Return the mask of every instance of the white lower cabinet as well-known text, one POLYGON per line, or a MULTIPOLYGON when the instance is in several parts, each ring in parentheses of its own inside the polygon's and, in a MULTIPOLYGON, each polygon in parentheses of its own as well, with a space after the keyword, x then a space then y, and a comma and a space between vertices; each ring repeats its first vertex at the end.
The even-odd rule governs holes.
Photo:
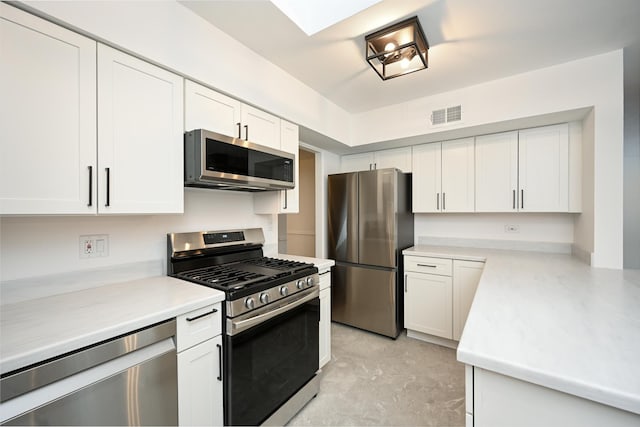
POLYGON ((405 301, 405 328, 452 340, 452 277, 420 273, 406 272, 405 301))
POLYGON ((612 426, 640 426, 640 415, 576 396, 476 367, 467 366, 467 372, 471 371, 472 375, 466 375, 467 400, 472 394, 472 403, 467 405, 466 418, 466 426, 484 427, 519 426, 526 427, 549 426, 579 426, 583 427, 612 426))
POLYGON ((331 288, 331 277, 330 270, 320 272, 320 314, 319 337, 319 368, 321 368, 331 360, 331 288))
POLYGON ((197 425, 223 425, 223 365, 222 361, 221 308, 220 303, 205 307, 180 316, 176 319, 178 350, 177 358, 178 374, 178 420, 180 426, 197 425))
POLYGON ((222 365, 220 361, 222 345, 222 337, 219 335, 215 337, 188 349, 178 354, 178 418, 180 426, 197 425, 212 425, 219 426, 223 425, 222 391, 222 365))
POLYGON ((484 264, 483 262, 475 261, 454 260, 450 258, 427 257, 411 255, 405 255, 404 260, 405 282, 404 291, 404 324, 409 336, 451 346, 451 340, 459 341, 471 306, 484 264), (442 338, 449 341, 439 340, 432 337, 442 338))
POLYGON ((459 342, 467 318, 484 265, 484 262, 473 261, 453 260, 453 339, 459 342))

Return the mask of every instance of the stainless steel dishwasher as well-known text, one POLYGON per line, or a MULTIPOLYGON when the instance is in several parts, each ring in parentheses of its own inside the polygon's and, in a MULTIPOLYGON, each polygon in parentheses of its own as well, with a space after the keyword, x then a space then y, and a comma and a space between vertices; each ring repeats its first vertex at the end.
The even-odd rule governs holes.
POLYGON ((5 425, 178 425, 177 392, 177 356, 175 342, 176 325, 173 319, 144 329, 81 349, 41 363, 8 373, 0 379, 0 424, 5 425))

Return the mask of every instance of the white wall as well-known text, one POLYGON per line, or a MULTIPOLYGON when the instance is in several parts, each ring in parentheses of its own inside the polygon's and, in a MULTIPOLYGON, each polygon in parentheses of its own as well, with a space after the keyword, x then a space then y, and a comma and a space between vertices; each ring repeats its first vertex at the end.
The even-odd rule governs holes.
POLYGON ((172 70, 262 109, 341 142, 349 142, 348 113, 325 98, 318 93, 212 25, 185 7, 174 1, 60 1, 51 2, 24 1, 25 5, 54 19, 129 52, 172 70))
POLYGON ((461 104, 463 112, 463 122, 450 128, 479 126, 551 113, 593 107, 593 152, 594 156, 593 175, 593 238, 592 265, 600 267, 622 268, 623 247, 623 50, 617 51, 566 63, 416 100, 407 103, 390 106, 356 115, 352 123, 352 134, 359 139, 353 141, 356 146, 380 141, 407 138, 441 132, 443 128, 434 128, 429 125, 430 112, 435 109, 461 104))
POLYGON ((256 227, 263 228, 267 244, 264 248, 277 252, 277 225, 275 215, 253 215, 253 194, 201 189, 186 189, 185 194, 185 213, 181 215, 169 215, 54 217, 0 217, 0 280, 4 281, 81 270, 87 270, 116 265, 147 261, 162 261, 166 272, 166 233, 256 227), (79 259, 79 235, 109 234, 110 253, 107 258, 79 259))
POLYGON ((505 213, 501 214, 493 213, 445 214, 426 214, 414 214, 414 233, 416 242, 420 241, 420 237, 429 237, 467 239, 506 240, 517 241, 562 243, 571 244, 574 240, 574 214, 545 214, 523 213, 505 213), (519 233, 508 233, 504 230, 506 225, 515 225, 519 227, 519 233))

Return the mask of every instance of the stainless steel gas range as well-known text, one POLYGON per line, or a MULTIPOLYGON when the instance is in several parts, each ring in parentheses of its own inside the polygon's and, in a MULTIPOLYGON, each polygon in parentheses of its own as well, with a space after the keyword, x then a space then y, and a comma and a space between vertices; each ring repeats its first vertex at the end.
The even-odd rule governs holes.
POLYGON ((168 275, 223 291, 227 294, 224 309, 225 318, 223 347, 224 373, 223 377, 225 425, 284 425, 319 391, 318 364, 319 326, 320 314, 318 269, 311 264, 273 258, 263 257, 264 236, 261 229, 252 229, 168 234, 168 275))

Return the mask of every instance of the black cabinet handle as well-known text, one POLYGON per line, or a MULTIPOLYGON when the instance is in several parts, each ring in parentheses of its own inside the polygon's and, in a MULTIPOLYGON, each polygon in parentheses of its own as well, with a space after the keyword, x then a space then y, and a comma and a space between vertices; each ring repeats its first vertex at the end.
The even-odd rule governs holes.
POLYGON ((404 292, 407 293, 407 276, 405 273, 404 278, 404 292))
POLYGON ((238 130, 238 139, 241 139, 241 122, 237 122, 238 130))
POLYGON ((185 319, 189 322, 208 316, 217 312, 218 310, 214 308, 212 311, 204 313, 194 317, 188 318, 185 319))
POLYGON ((516 209, 516 189, 512 190, 512 209, 516 209))
POLYGON ((222 381, 222 359, 223 361, 222 354, 222 347, 220 344, 216 344, 216 345, 218 349, 219 363, 219 374, 217 378, 217 380, 222 381))
POLYGON ((443 212, 446 208, 445 201, 446 200, 445 197, 446 196, 444 192, 442 194, 442 206, 443 204, 442 208, 443 212))
POLYGON ((248 125, 244 125, 245 131, 245 140, 248 141, 248 125))
POLYGON ((417 266, 422 267, 437 268, 437 266, 436 265, 420 264, 418 262, 417 266))
POLYGON ((521 189, 521 209, 525 208, 524 207, 524 191, 525 190, 521 189))
POLYGON ((89 193, 88 202, 87 206, 90 207, 92 206, 92 180, 93 175, 92 166, 88 166, 89 176, 89 193))
POLYGON ((105 168, 106 174, 106 201, 105 206, 108 207, 110 206, 110 168, 106 167, 108 168, 105 168))
POLYGON ((440 210, 439 202, 440 198, 440 193, 436 193, 437 209, 438 210, 440 210))

